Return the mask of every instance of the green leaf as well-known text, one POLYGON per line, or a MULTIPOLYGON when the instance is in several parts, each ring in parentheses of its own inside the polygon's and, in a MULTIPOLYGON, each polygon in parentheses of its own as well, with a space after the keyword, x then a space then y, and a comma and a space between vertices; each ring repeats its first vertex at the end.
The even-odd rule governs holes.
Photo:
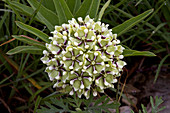
POLYGON ((108 7, 111 1, 112 0, 108 0, 104 5, 100 11, 99 14, 98 20, 101 20, 102 17, 106 8, 108 7))
MULTIPOLYGON (((93 102, 95 104, 91 106, 92 105, 89 105, 87 107, 87 111, 94 113, 102 113, 102 111, 104 111, 108 113, 110 112, 109 109, 114 109, 119 108, 120 104, 117 102, 113 102, 113 100, 111 104, 110 102, 110 99, 105 95, 101 97, 93 102)), ((91 100, 84 100, 85 103, 89 102, 88 103, 90 104, 91 102, 91 100)))
POLYGON ((76 18, 80 17, 85 18, 85 17, 88 13, 89 9, 90 6, 91 8, 92 1, 95 1, 93 0, 84 0, 82 4, 78 10, 75 15, 75 19, 76 18))
POLYGON ((18 36, 16 35, 12 35, 12 37, 16 38, 16 39, 31 45, 36 46, 43 49, 46 49, 45 45, 38 41, 34 39, 27 36, 22 35, 18 36))
POLYGON ((81 0, 67 0, 67 4, 69 8, 73 15, 74 15, 77 10, 78 10, 81 5, 81 0))
POLYGON ((8 11, 7 13, 6 11, 0 21, 0 31, 1 29, 3 24, 8 15, 8 11))
POLYGON ((61 97, 60 99, 54 98, 50 98, 51 101, 49 102, 46 101, 44 102, 46 106, 47 106, 49 107, 45 107, 41 106, 40 108, 42 109, 38 109, 37 112, 38 113, 54 113, 58 112, 56 113, 60 112, 61 113, 66 112, 70 112, 68 105, 68 103, 65 104, 65 103, 61 97))
POLYGON ((66 0, 53 0, 56 10, 57 13, 59 18, 59 25, 60 25, 67 22, 69 20, 73 18, 73 16, 70 10, 65 1, 66 0))
POLYGON ((146 107, 142 104, 141 103, 143 113, 147 113, 146 107))
POLYGON ((42 0, 42 2, 43 6, 44 6, 48 9, 54 12, 55 12, 55 8, 53 0, 42 0))
POLYGON ((166 108, 164 105, 161 109, 160 106, 163 102, 162 97, 160 97, 156 96, 155 101, 154 101, 152 96, 150 96, 150 101, 152 109, 152 113, 158 113, 162 110, 166 108), (154 105, 154 103, 155 103, 155 104, 154 105))
POLYGON ((153 53, 148 51, 136 51, 138 50, 125 49, 123 52, 123 54, 125 57, 130 56, 150 56, 148 57, 157 56, 153 53))
POLYGON ((93 2, 89 11, 89 14, 90 18, 95 18, 97 15, 100 4, 101 0, 93 0, 93 2))
POLYGON ((35 28, 30 26, 18 21, 16 21, 17 26, 24 30, 26 30, 26 31, 35 35, 41 39, 42 40, 48 43, 51 41, 48 39, 50 37, 41 31, 35 28))
POLYGON ((170 55, 170 54, 167 54, 161 61, 159 65, 155 76, 154 82, 155 84, 158 77, 159 73, 164 62, 170 55))
POLYGON ((25 53, 38 54, 42 54, 42 49, 38 48, 34 46, 18 46, 8 51, 6 54, 11 55, 19 53, 25 53))
MULTIPOLYGON (((30 7, 15 1, 11 1, 11 5, 15 8, 21 13, 25 15, 31 16, 34 12, 34 10, 30 7)), ((43 23, 39 17, 38 16, 37 14, 35 17, 36 20, 42 23, 43 23)))
MULTIPOLYGON (((56 14, 42 5, 41 5, 39 10, 37 14, 43 22, 48 28, 50 31, 54 30, 54 26, 57 25, 58 25, 59 22, 58 17, 56 14)), ((36 0, 28 0, 29 3, 34 10, 36 10, 40 3, 36 0)))
POLYGON ((140 22, 144 19, 150 14, 153 12, 153 9, 149 9, 151 10, 148 10, 141 14, 128 20, 121 24, 113 28, 112 27, 112 32, 118 34, 118 36, 124 33, 129 29, 133 27, 135 25, 140 22))
POLYGON ((36 100, 34 109, 34 113, 36 113, 36 111, 39 105, 41 100, 42 100, 42 97, 38 96, 37 100, 36 100))

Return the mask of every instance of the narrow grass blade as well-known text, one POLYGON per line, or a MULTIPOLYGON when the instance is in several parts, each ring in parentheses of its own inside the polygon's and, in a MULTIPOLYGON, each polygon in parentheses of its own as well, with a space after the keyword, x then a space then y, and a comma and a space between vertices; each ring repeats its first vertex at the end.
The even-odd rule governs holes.
POLYGON ((112 0, 108 0, 104 5, 99 13, 98 21, 99 19, 100 21, 102 17, 106 8, 108 7, 111 1, 112 0))
POLYGON ((15 40, 15 38, 14 38, 12 39, 11 39, 1 44, 0 46, 2 46, 15 40))
POLYGON ((14 35, 11 36, 14 37, 16 39, 28 44, 31 45, 44 49, 46 49, 45 45, 35 39, 32 38, 24 35, 18 35, 20 36, 14 35))
POLYGON ((148 51, 140 51, 128 49, 126 49, 123 51, 123 55, 126 57, 131 56, 146 56, 150 57, 157 56, 153 53, 148 51))
POLYGON ((10 7, 14 12, 19 20, 22 21, 23 21, 23 19, 20 15, 18 11, 11 5, 11 1, 9 0, 5 0, 5 2, 9 5, 9 9, 10 7))
POLYGON ((51 41, 47 38, 49 38, 48 35, 47 35, 41 31, 35 28, 30 26, 18 21, 16 21, 17 26, 24 30, 26 30, 26 31, 31 33, 35 35, 44 41, 48 43, 51 41))
POLYGON ((30 97, 29 102, 32 102, 35 97, 40 93, 46 89, 52 86, 54 83, 51 83, 42 88, 37 91, 30 97))
POLYGON ((6 81, 7 80, 11 78, 14 74, 15 73, 12 74, 1 81, 0 80, 0 85, 6 81))
POLYGON ((38 113, 36 112, 40 103, 42 99, 42 97, 38 96, 38 97, 35 103, 34 112, 32 113, 38 113))
POLYGON ((18 46, 8 51, 6 54, 11 55, 19 53, 25 53, 38 54, 42 54, 42 49, 38 48, 34 46, 18 46))
MULTIPOLYGON (((11 59, 4 53, 2 53, 4 52, 0 50, 0 53, 5 60, 16 70, 19 71, 19 67, 18 64, 11 59)), ((33 85, 34 86, 38 89, 41 89, 42 88, 34 79, 30 78, 28 78, 28 82, 29 80, 33 85)), ((26 73, 23 74, 24 78, 25 77, 29 75, 26 73)))
POLYGON ((0 29, 1 29, 3 24, 5 20, 8 15, 8 12, 5 12, 3 16, 0 21, 0 29))
POLYGON ((67 7, 67 2, 66 4, 65 0, 53 0, 56 10, 57 13, 59 18, 59 23, 60 25, 64 23, 68 23, 66 22, 74 17, 73 16, 68 6, 67 7))
POLYGON ((89 11, 89 15, 91 18, 95 18, 97 15, 100 4, 101 0, 93 0, 93 2, 89 11))
POLYGON ((142 104, 141 105, 143 113, 147 113, 146 107, 142 104))
POLYGON ((124 33, 129 29, 133 27, 135 25, 140 22, 144 19, 150 14, 153 12, 153 9, 149 9, 151 10, 146 11, 143 13, 137 16, 132 18, 117 26, 113 28, 112 27, 112 32, 115 33, 119 34, 118 35, 118 36, 124 33))
POLYGON ((82 4, 78 10, 75 14, 75 18, 82 17, 83 18, 88 14, 89 8, 90 6, 91 8, 92 1, 95 1, 93 0, 84 0, 82 4))
POLYGON ((161 67, 166 59, 170 56, 170 54, 169 54, 165 56, 161 61, 159 65, 155 76, 154 82, 155 84, 158 77, 159 73, 161 69, 161 67))
MULTIPOLYGON (((50 31, 54 30, 54 26, 58 24, 59 20, 58 22, 58 16, 53 12, 42 5, 41 6, 37 14, 41 19, 46 26, 47 26, 50 31)), ((28 0, 29 4, 31 5, 34 10, 36 10, 40 3, 36 0, 28 0)))

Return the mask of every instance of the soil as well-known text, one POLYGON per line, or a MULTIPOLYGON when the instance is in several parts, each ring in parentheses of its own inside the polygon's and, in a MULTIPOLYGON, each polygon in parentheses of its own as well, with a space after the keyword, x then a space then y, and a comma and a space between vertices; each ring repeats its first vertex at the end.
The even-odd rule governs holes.
POLYGON ((148 113, 152 113, 151 112, 150 96, 153 96, 154 99, 157 96, 162 98, 164 102, 160 105, 160 109, 163 105, 164 106, 167 108, 163 110, 158 113, 170 113, 170 75, 169 70, 164 70, 163 72, 162 70, 155 84, 153 83, 155 78, 155 73, 154 71, 136 72, 133 76, 128 82, 124 90, 124 94, 133 102, 133 104, 128 101, 127 100, 127 99, 122 98, 122 102, 126 105, 120 108, 120 113, 130 113, 130 109, 133 109, 136 113, 140 108, 141 110, 141 104, 145 104, 144 105, 147 109, 148 113))

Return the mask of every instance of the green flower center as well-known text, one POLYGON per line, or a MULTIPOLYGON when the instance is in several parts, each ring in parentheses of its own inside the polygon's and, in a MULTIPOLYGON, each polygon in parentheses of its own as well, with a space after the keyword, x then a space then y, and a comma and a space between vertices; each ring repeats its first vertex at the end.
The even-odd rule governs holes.
POLYGON ((79 78, 77 79, 81 81, 83 79, 81 77, 77 77, 79 78))
POLYGON ((82 37, 82 40, 85 40, 85 37, 82 37))
POLYGON ((75 56, 74 57, 73 55, 72 60, 75 60, 75 56))
POLYGON ((91 64, 94 65, 95 65, 95 61, 92 61, 91 64))

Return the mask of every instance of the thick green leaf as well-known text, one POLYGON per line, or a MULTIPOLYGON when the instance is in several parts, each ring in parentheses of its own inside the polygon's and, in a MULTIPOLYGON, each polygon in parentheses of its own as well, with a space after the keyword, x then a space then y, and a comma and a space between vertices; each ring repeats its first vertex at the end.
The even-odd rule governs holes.
POLYGON ((25 53, 38 54, 42 54, 42 49, 38 48, 34 46, 18 46, 8 51, 6 54, 11 55, 19 53, 25 53))
POLYGON ((87 15, 88 15, 89 8, 91 7, 92 3, 92 1, 95 1, 93 0, 84 0, 82 4, 78 10, 75 14, 75 18, 82 17, 83 18, 87 15))
POLYGON ((78 10, 81 5, 81 0, 67 0, 67 4, 69 8, 73 15, 74 15, 77 10, 78 10))
POLYGON ((151 10, 146 11, 143 13, 137 16, 132 18, 117 26, 113 28, 112 27, 112 32, 115 33, 119 34, 118 35, 118 36, 122 34, 127 31, 127 30, 131 28, 135 25, 140 22, 144 19, 150 14, 153 12, 153 9, 149 9, 151 10))
POLYGON ((51 41, 48 39, 50 37, 41 31, 35 28, 25 24, 21 22, 18 21, 16 22, 17 26, 18 26, 22 29, 27 31, 28 32, 29 32, 35 35, 41 39, 42 40, 48 43, 51 41))
POLYGON ((89 11, 89 15, 91 18, 95 18, 97 15, 100 4, 101 0, 93 0, 93 2, 89 11))
MULTIPOLYGON (((25 15, 31 16, 34 12, 34 10, 30 7, 15 1, 11 1, 11 5, 15 8, 21 13, 25 15)), ((44 24, 38 16, 37 14, 35 17, 36 20, 44 24)))
POLYGON ((138 50, 125 49, 123 52, 123 54, 125 57, 130 56, 148 56, 152 57, 153 56, 157 56, 153 53, 148 51, 136 51, 138 50))
POLYGON ((59 18, 59 23, 60 25, 64 23, 67 23, 67 21, 72 19, 73 17, 73 16, 68 6, 67 7, 67 2, 66 4, 65 0, 53 0, 56 10, 57 13, 59 18))
MULTIPOLYGON (((58 25, 59 21, 58 20, 58 16, 53 12, 42 5, 41 6, 37 14, 48 28, 50 31, 54 30, 54 26, 57 25, 58 25)), ((39 5, 39 2, 36 0, 28 0, 29 3, 34 10, 36 10, 39 5)))
POLYGON ((31 45, 44 49, 46 49, 45 45, 38 41, 27 36, 22 35, 18 36, 16 35, 12 35, 12 37, 16 38, 16 39, 26 43, 30 45, 31 45))
POLYGON ((99 14, 98 20, 101 20, 102 17, 106 8, 108 7, 111 1, 112 0, 108 0, 104 5, 100 11, 99 14))
POLYGON ((42 0, 42 2, 43 6, 44 6, 48 9, 54 12, 56 12, 53 0, 42 0))

